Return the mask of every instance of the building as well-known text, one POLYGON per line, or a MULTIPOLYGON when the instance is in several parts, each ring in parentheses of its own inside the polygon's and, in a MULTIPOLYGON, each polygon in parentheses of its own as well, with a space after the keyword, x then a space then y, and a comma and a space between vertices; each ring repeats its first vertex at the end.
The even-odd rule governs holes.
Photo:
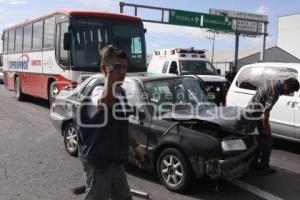
POLYGON ((279 17, 278 22, 278 31, 277 42, 277 46, 283 49, 294 56, 300 59, 300 42, 299 38, 300 32, 300 12, 299 14, 295 14, 284 16, 279 17))
MULTIPOLYGON (((281 48, 277 46, 276 46, 266 49, 265 54, 265 58, 264 62, 276 62, 295 63, 300 63, 300 59, 294 56, 281 48)), ((238 70, 243 66, 249 64, 255 63, 260 61, 260 52, 258 52, 251 55, 245 57, 238 60, 238 70)))

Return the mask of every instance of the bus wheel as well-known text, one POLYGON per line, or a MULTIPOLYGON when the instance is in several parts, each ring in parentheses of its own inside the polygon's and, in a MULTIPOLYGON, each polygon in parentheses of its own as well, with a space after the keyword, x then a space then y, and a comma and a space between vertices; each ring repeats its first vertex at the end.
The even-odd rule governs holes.
POLYGON ((58 92, 58 87, 55 81, 51 81, 48 88, 48 98, 50 105, 51 106, 54 101, 56 96, 57 96, 58 92))
POLYGON ((23 95, 21 85, 20 78, 18 77, 16 77, 15 82, 15 96, 18 101, 22 101, 24 98, 24 93, 23 95))

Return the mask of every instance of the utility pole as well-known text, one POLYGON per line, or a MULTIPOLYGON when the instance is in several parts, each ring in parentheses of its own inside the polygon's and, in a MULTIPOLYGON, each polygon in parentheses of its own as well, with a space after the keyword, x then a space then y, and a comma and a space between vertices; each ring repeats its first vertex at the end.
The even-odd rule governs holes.
POLYGON ((235 58, 233 72, 236 73, 237 73, 238 67, 238 59, 239 45, 239 39, 240 33, 235 33, 236 38, 235 39, 235 58))
POLYGON ((260 61, 264 61, 265 59, 266 42, 266 39, 268 35, 267 30, 268 21, 267 23, 266 21, 263 25, 264 30, 263 33, 263 40, 262 47, 260 55, 260 61))
POLYGON ((218 31, 214 30, 213 31, 211 30, 207 30, 207 32, 213 32, 213 36, 212 37, 208 36, 206 38, 210 40, 211 42, 212 40, 212 50, 211 61, 212 65, 214 61, 214 56, 215 42, 216 32, 218 31))

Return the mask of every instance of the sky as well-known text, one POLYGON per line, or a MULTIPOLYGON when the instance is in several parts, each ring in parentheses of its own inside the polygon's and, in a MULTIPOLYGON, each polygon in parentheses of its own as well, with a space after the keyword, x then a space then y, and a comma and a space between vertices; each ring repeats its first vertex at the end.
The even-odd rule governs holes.
MULTIPOLYGON (((277 38, 277 25, 278 17, 291 14, 300 13, 300 1, 294 0, 239 0, 184 0, 123 0, 124 2, 151 6, 205 13, 209 13, 209 9, 213 8, 263 14, 268 15, 269 20, 268 31, 269 35, 267 38, 267 47, 275 46, 277 38)), ((0 0, 0 33, 6 27, 33 17, 42 15, 51 11, 61 8, 85 9, 119 13, 119 1, 113 0, 0 0)), ((212 47, 212 41, 207 38, 213 35, 205 29, 170 25, 165 25, 153 23, 143 23, 147 31, 146 36, 147 54, 152 53, 154 49, 165 48, 183 48, 194 47, 197 49, 205 49, 211 51, 212 47)), ((235 40, 234 35, 224 34, 217 34, 215 42, 215 52, 230 51, 234 52, 235 40)), ((262 38, 244 37, 240 37, 240 50, 245 49, 259 49, 262 45, 262 38)), ((154 11, 138 10, 138 15, 143 18, 149 18, 158 19, 160 14, 154 11)), ((133 9, 125 8, 125 14, 134 15, 133 9)), ((0 52, 2 52, 2 40, 1 42, 0 52)))

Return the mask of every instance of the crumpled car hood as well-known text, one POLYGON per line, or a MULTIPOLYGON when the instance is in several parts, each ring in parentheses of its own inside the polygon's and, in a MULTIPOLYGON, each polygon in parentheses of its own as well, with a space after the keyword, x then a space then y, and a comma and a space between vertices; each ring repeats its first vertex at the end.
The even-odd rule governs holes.
POLYGON ((193 121, 195 120, 209 122, 217 125, 224 131, 232 133, 242 134, 246 134, 253 133, 255 129, 255 121, 245 118, 245 113, 247 113, 247 110, 239 107, 212 107, 201 110, 200 112, 192 112, 188 109, 184 110, 178 110, 174 112, 169 112, 161 116, 164 119, 171 119, 177 121, 193 121))

